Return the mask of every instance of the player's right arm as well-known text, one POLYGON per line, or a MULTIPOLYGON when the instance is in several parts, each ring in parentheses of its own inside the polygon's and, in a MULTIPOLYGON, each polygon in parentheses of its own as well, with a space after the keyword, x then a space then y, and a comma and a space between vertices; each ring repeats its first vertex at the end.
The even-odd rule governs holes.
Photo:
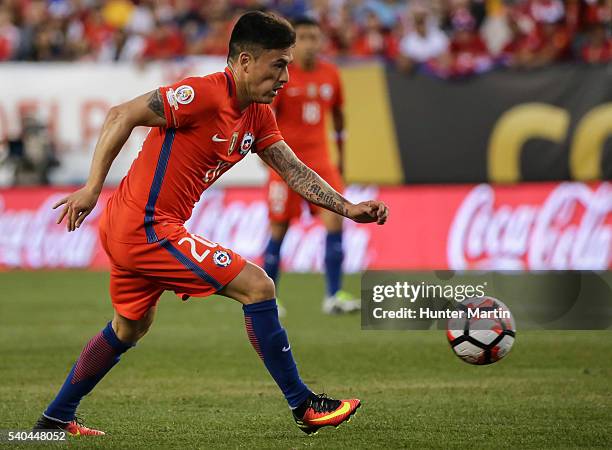
POLYGON ((261 159, 273 169, 284 179, 288 186, 308 201, 359 223, 370 223, 375 222, 382 226, 386 221, 388 216, 388 207, 382 202, 374 200, 353 204, 336 191, 314 171, 300 161, 292 150, 282 139, 257 152, 261 159))
POLYGON ((138 126, 157 127, 167 127, 167 122, 161 92, 157 89, 127 102, 113 107, 109 110, 102 128, 100 136, 96 145, 88 179, 86 185, 82 188, 61 200, 54 205, 54 209, 64 205, 57 222, 59 224, 67 217, 67 231, 74 231, 90 213, 94 209, 113 161, 129 137, 133 129, 138 126))

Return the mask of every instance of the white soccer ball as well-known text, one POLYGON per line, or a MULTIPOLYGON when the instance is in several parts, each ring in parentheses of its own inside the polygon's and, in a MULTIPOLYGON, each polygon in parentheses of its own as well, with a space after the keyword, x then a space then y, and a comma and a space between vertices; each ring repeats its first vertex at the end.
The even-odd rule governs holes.
POLYGON ((515 341, 516 331, 514 319, 508 307, 498 299, 488 296, 470 299, 457 304, 457 308, 461 313, 461 317, 448 320, 447 326, 447 337, 453 351, 461 359, 469 364, 482 365, 490 364, 500 360, 509 353, 515 341))

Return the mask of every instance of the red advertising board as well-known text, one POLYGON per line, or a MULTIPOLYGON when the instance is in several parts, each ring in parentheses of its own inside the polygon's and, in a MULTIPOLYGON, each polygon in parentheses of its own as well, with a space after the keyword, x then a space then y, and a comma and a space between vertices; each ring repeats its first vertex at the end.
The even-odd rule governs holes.
MULTIPOLYGON (((350 187, 346 194, 353 202, 378 197, 390 206, 390 218, 385 226, 355 224, 347 220, 345 224, 345 270, 354 272, 366 269, 515 269, 528 270, 551 269, 580 269, 607 270, 612 268, 612 184, 554 183, 532 183, 508 186, 472 185, 421 186, 392 188, 350 187)), ((64 227, 55 224, 56 214, 50 206, 68 191, 62 189, 7 189, 0 191, 0 268, 106 268, 108 263, 98 241, 97 220, 110 192, 105 190, 97 208, 77 232, 67 233, 64 227)), ((186 227, 192 232, 229 247, 258 263, 268 238, 266 202, 262 188, 228 188, 208 191, 196 207, 186 227)), ((325 231, 320 222, 306 213, 291 227, 282 248, 283 266, 288 271, 320 271, 323 264, 325 231)))

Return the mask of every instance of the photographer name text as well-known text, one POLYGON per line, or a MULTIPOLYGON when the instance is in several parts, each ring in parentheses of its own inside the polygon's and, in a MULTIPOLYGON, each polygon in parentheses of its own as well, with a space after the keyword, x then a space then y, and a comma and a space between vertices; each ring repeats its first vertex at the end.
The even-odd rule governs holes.
POLYGON ((511 319, 510 311, 504 309, 476 308, 471 308, 466 310, 444 309, 440 310, 427 308, 423 307, 419 308, 410 308, 404 307, 394 310, 386 310, 380 307, 372 309, 372 314, 375 319, 425 319, 429 320, 446 319, 511 319))

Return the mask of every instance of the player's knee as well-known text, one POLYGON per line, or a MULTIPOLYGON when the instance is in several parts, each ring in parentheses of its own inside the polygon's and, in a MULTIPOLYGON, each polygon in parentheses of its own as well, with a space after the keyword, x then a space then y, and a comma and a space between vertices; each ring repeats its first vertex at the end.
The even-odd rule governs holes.
POLYGON ((256 277, 250 285, 245 304, 248 303, 257 303, 275 298, 275 286, 273 281, 262 269, 259 275, 256 277))
POLYGON ((148 314, 139 320, 129 320, 121 316, 116 316, 113 320, 113 328, 118 339, 125 343, 135 343, 145 336, 149 330, 153 322, 153 314, 148 314))
POLYGON ((141 323, 140 324, 136 331, 136 335, 138 340, 139 340, 147 334, 152 324, 152 320, 147 319, 141 323))
POLYGON ((278 241, 282 241, 284 238, 288 229, 288 223, 282 222, 271 222, 270 227, 270 232, 272 239, 278 241))
POLYGON ((141 331, 134 327, 123 324, 118 324, 114 322, 113 325, 114 330, 117 337, 121 342, 128 344, 134 344, 145 335, 141 331))

